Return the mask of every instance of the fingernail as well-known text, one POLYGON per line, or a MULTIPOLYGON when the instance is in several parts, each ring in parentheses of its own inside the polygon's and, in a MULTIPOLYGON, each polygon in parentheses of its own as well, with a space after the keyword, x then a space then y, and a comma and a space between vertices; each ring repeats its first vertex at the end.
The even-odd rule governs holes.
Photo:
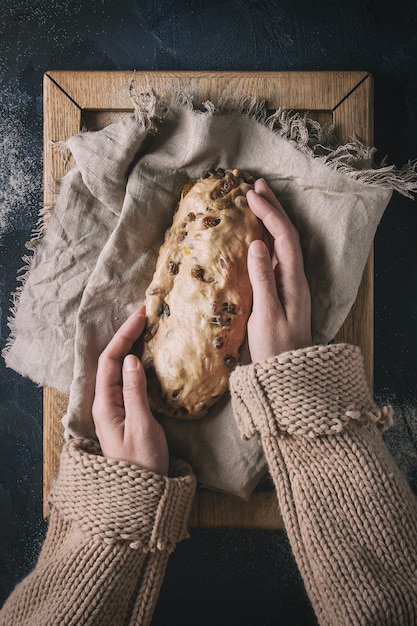
POLYGON ((249 249, 251 254, 256 257, 261 258, 265 257, 267 255, 267 251, 266 247, 262 241, 260 240, 256 240, 251 243, 251 244, 249 249))
POLYGON ((123 367, 125 371, 133 371, 137 369, 137 358, 132 354, 130 354, 125 357, 123 364, 123 367))

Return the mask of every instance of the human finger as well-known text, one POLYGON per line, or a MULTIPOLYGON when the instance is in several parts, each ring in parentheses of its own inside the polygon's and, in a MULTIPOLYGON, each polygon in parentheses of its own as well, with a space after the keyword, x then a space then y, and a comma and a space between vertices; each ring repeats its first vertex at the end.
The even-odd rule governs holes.
POLYGON ((264 313, 280 305, 276 284, 276 278, 269 252, 265 242, 258 240, 254 240, 249 247, 247 264, 249 277, 252 285, 253 297, 252 314, 259 319, 264 316, 264 313))
POLYGON ((127 423, 134 422, 137 416, 149 411, 149 405, 147 397, 147 385, 146 376, 142 364, 137 356, 129 353, 124 359, 122 372, 123 382, 122 390, 127 423))
POLYGON ((263 223, 265 227, 275 241, 284 235, 295 230, 295 228, 287 214, 279 203, 279 209, 266 198, 258 193, 254 190, 249 190, 246 197, 249 207, 253 212, 263 223))
POLYGON ((252 361, 259 362, 276 354, 281 351, 282 335, 279 330, 285 323, 285 312, 278 297, 274 270, 268 249, 264 241, 256 240, 249 246, 248 257, 248 272, 252 287, 253 299, 252 311, 248 323, 248 342, 252 361))
POLYGON ((261 248, 258 243, 248 250, 248 268, 254 292, 253 314, 250 320, 250 330, 252 337, 259 335, 259 349, 254 350, 258 354, 267 354, 270 349, 283 350, 309 343, 311 330, 310 293, 304 269, 303 256, 298 232, 276 197, 263 179, 259 179, 255 184, 255 189, 247 194, 248 205, 263 223, 273 243, 272 264, 268 264, 267 259, 254 259, 251 253, 261 248), (268 303, 267 307, 263 306, 262 300, 268 303), (268 323, 272 318, 272 322, 268 330, 268 323))
POLYGON ((280 202, 272 190, 263 178, 260 178, 255 181, 254 185, 254 189, 257 194, 265 198, 276 210, 280 211, 285 212, 280 202))
POLYGON ((273 255, 277 263, 285 266, 281 269, 281 273, 285 276, 296 274, 304 273, 303 257, 298 232, 281 205, 277 200, 274 206, 270 201, 270 194, 275 197, 273 193, 262 179, 260 181, 261 187, 261 191, 266 193, 267 198, 259 194, 253 190, 249 191, 247 195, 248 204, 251 209, 263 223, 273 241, 273 255))
POLYGON ((100 392, 114 385, 119 384, 121 376, 121 369, 124 358, 129 352, 143 331, 145 326, 146 318, 145 306, 141 306, 133 313, 129 317, 118 330, 102 353, 99 358, 96 380, 96 391, 100 392))
POLYGON ((139 466, 153 471, 159 474, 167 474, 169 459, 168 447, 165 434, 162 427, 154 417, 150 409, 147 397, 147 385, 145 372, 141 362, 135 355, 130 354, 124 359, 123 368, 123 396, 125 411, 123 451, 123 458, 127 459, 139 466))

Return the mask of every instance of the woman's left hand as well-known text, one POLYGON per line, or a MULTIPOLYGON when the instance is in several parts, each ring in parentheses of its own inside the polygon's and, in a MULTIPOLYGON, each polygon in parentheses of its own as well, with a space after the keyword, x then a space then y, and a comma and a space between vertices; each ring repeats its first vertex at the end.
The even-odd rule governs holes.
POLYGON ((162 427, 152 415, 147 398, 147 385, 145 373, 140 359, 130 352, 144 330, 146 319, 145 307, 140 307, 127 320, 116 333, 99 358, 93 407, 93 416, 97 435, 104 456, 118 460, 123 460, 165 476, 168 472, 169 458, 167 441, 162 427))

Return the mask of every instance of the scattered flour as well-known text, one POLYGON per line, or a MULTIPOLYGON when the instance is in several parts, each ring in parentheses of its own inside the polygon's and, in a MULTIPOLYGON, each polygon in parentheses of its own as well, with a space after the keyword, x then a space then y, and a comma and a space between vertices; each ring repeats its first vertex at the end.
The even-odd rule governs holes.
POLYGON ((417 397, 413 397, 398 399, 394 393, 386 391, 381 393, 376 396, 376 401, 379 406, 390 404, 394 410, 394 426, 384 433, 384 439, 388 448, 399 466, 406 476, 413 490, 417 493, 417 397))
POLYGON ((20 90, 16 84, 10 82, 6 85, 0 82, 0 240, 4 235, 17 228, 31 228, 36 220, 41 203, 42 179, 42 143, 41 116, 34 105, 33 100, 28 94, 20 90))

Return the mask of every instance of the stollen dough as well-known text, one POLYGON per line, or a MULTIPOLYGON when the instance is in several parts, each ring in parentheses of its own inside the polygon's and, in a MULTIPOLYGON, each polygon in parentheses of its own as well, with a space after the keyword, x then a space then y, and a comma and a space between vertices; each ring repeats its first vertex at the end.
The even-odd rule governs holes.
POLYGON ((247 251, 252 240, 262 238, 262 224, 248 207, 245 195, 253 186, 254 179, 244 171, 219 168, 204 174, 197 182, 189 184, 183 189, 179 205, 160 249, 154 276, 146 292, 147 326, 144 338, 144 351, 142 357, 148 380, 148 395, 152 409, 163 414, 184 419, 201 418, 226 390, 230 375, 238 361, 240 348, 245 338, 246 326, 252 304, 252 292, 247 269, 247 251))

